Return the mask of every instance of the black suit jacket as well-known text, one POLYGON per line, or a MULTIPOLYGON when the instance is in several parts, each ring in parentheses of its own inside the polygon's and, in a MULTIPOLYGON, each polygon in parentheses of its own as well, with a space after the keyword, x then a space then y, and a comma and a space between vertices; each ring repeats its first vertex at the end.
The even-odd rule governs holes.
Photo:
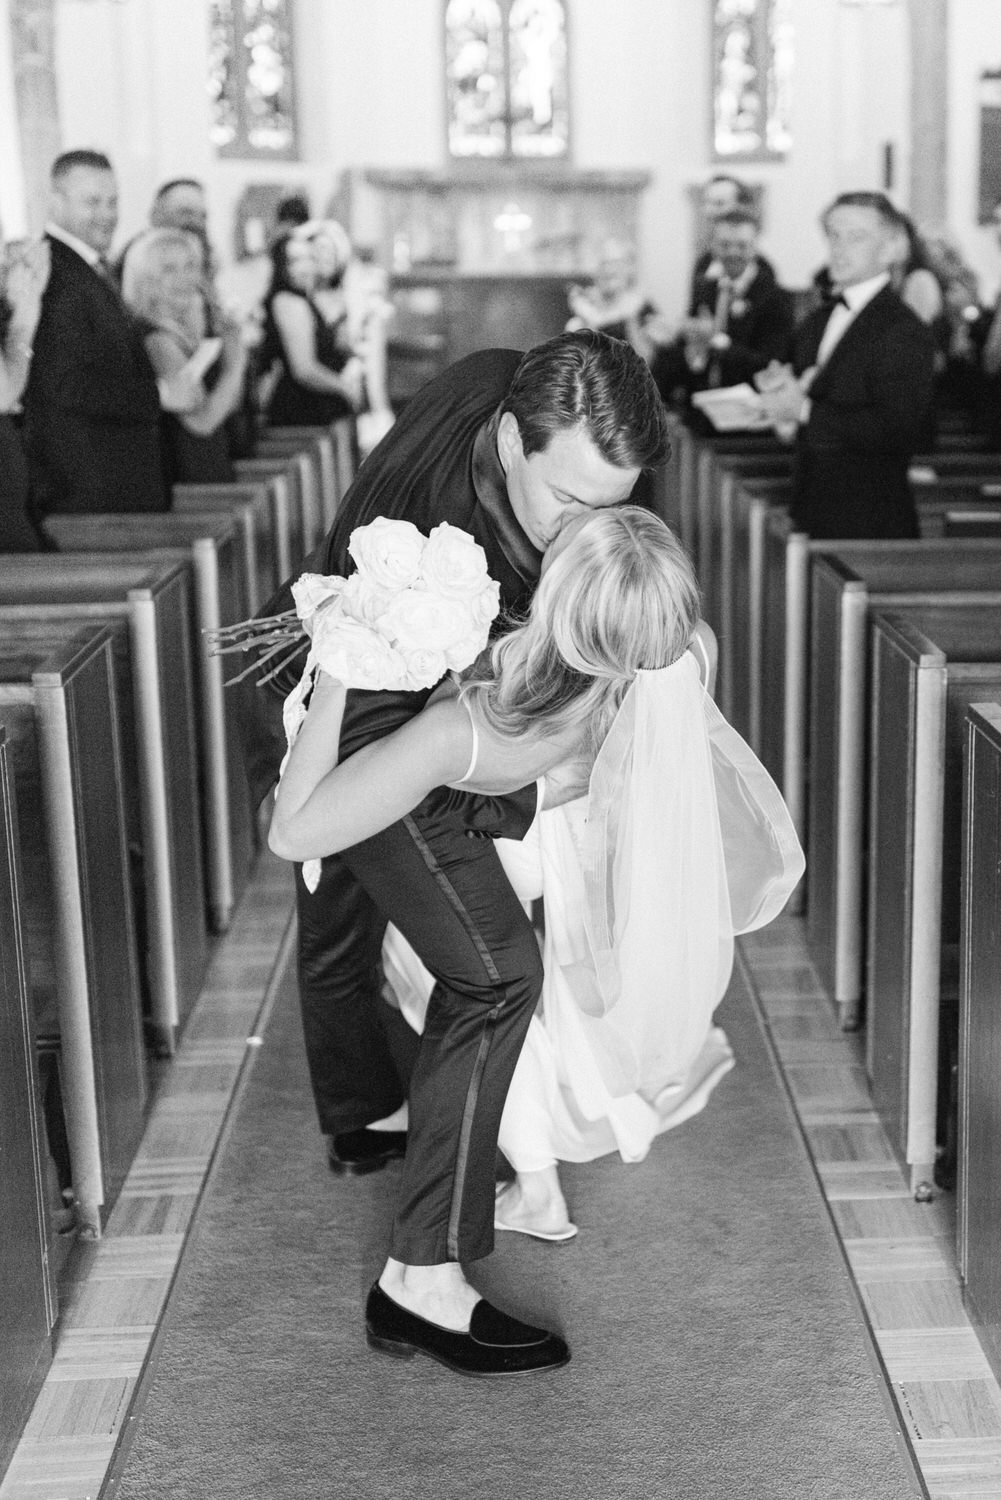
MULTIPOLYGON (((854 319, 815 378, 810 389, 811 415, 798 432, 792 518, 797 526, 818 538, 886 538, 918 536, 916 514, 907 477, 909 459, 930 433, 933 412, 934 342, 930 329, 886 285, 854 319)), ((818 308, 799 325, 794 336, 793 367, 798 375, 814 364, 830 308, 818 308)))
MULTIPOLYGON (((757 273, 744 294, 732 302, 724 331, 731 340, 729 349, 712 354, 708 367, 715 370, 711 383, 724 387, 747 381, 774 359, 782 359, 787 352, 794 325, 791 297, 778 284, 768 263, 759 260, 757 273)), ((704 274, 695 278, 689 315, 695 316, 706 309, 711 316, 715 310, 719 289, 719 281, 704 274)))
POLYGON ((156 380, 136 325, 113 286, 64 243, 50 236, 51 272, 35 337, 31 371, 24 397, 25 439, 30 472, 32 513, 39 518, 54 512, 126 512, 164 510, 170 504, 163 477, 159 437, 159 400, 156 380))

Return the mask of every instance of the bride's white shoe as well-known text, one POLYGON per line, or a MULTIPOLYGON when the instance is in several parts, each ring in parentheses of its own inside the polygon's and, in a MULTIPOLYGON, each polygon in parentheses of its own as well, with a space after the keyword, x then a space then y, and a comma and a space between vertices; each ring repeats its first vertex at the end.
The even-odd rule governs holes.
POLYGON ((511 1184, 498 1184, 496 1200, 494 1224, 495 1230, 519 1233, 548 1242, 563 1242, 573 1239, 578 1233, 577 1226, 569 1221, 559 1229, 551 1230, 534 1225, 528 1220, 518 1223, 506 1221, 503 1216, 503 1199, 511 1192, 511 1184))

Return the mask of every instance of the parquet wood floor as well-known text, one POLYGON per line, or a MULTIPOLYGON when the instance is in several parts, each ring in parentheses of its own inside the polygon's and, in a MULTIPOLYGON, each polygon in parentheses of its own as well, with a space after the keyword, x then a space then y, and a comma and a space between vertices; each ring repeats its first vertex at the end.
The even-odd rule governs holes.
MULTIPOLYGON (((265 853, 228 935, 219 944, 205 990, 157 1096, 140 1152, 100 1242, 77 1245, 61 1287, 62 1306, 54 1361, 0 1490, 0 1500, 97 1500, 170 1290, 186 1234, 247 1057, 295 940, 290 887, 285 867, 265 853)), ((947 1194, 927 1204, 916 1204, 874 1113, 866 1085, 862 1039, 839 1031, 836 1015, 806 955, 800 918, 787 917, 742 942, 742 953, 774 1051, 861 1299, 900 1425, 915 1455, 931 1500, 1001 1500, 1001 1395, 966 1316, 955 1264, 952 1204, 947 1194)))

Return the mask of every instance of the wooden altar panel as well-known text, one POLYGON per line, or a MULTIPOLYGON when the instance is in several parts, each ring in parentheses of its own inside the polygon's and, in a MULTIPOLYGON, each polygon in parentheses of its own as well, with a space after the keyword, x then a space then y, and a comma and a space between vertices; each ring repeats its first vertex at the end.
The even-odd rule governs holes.
POLYGON ((0 1143, 0 1221, 4 1226, 4 1262, 0 1289, 0 1474, 6 1467, 52 1356, 49 1334, 55 1318, 55 1296, 50 1277, 40 1119, 34 1041, 21 912, 22 886, 13 772, 5 732, 0 727, 0 1143))

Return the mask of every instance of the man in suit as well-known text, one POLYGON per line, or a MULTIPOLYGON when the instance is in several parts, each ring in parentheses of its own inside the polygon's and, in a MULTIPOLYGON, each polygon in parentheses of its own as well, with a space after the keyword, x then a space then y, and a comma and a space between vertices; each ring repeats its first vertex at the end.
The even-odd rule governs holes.
POLYGON ((164 511, 168 505, 160 454, 158 389, 139 330, 122 301, 105 260, 117 225, 117 188, 110 162, 102 153, 73 150, 59 157, 52 167, 50 220, 46 228, 51 256, 51 271, 35 336, 31 375, 24 395, 25 435, 30 474, 32 514, 39 520, 54 512, 164 511))
POLYGON ((793 327, 791 298, 777 283, 773 270, 758 252, 758 224, 752 211, 738 206, 717 217, 712 232, 712 253, 695 276, 688 314, 676 337, 656 351, 650 367, 665 400, 683 400, 697 390, 733 385, 745 381, 787 352, 793 327))
POLYGON ((791 516, 797 527, 817 538, 905 538, 918 536, 916 512, 908 481, 908 465, 929 426, 932 413, 935 348, 930 330, 892 291, 888 269, 894 246, 898 216, 882 193, 855 192, 840 195, 823 216, 834 296, 831 302, 808 315, 795 331, 792 366, 771 366, 757 380, 777 434, 795 445, 795 490, 791 516))
MULTIPOLYGON (((496 1324, 489 1348, 479 1343, 470 1320, 476 1299, 459 1263, 488 1256, 493 1246, 495 1155, 500 1116, 513 1070, 542 985, 538 944, 491 845, 497 835, 521 839, 536 814, 536 786, 496 799, 442 788, 387 831, 323 862, 318 884, 309 889, 297 869, 300 993, 308 1059, 321 1130, 329 1136, 329 1164, 336 1173, 367 1173, 406 1153, 389 1262, 368 1305, 369 1336, 434 1352, 445 1338, 459 1369, 481 1375, 563 1364, 567 1353, 561 1339, 496 1324), (437 980, 409 1089, 409 1138, 398 1115, 406 1094, 380 1022, 381 949, 387 918, 405 935, 437 980)), ((484 549, 490 574, 500 585, 502 620, 523 614, 539 580, 543 552, 570 517, 628 500, 642 470, 661 465, 668 455, 665 416, 648 368, 628 343, 585 329, 564 334, 527 352, 485 349, 449 368, 417 394, 362 466, 327 537, 303 564, 302 571, 347 574, 351 532, 378 517, 410 520, 424 535, 443 521, 468 531, 484 549)), ((248 768, 258 802, 274 787, 285 746, 281 701, 297 680, 302 660, 270 684, 248 690, 242 703, 248 768)), ((429 692, 348 692, 339 748, 342 760, 420 712, 429 692)), ((292 606, 291 589, 286 584, 264 609, 270 615, 292 606)))

